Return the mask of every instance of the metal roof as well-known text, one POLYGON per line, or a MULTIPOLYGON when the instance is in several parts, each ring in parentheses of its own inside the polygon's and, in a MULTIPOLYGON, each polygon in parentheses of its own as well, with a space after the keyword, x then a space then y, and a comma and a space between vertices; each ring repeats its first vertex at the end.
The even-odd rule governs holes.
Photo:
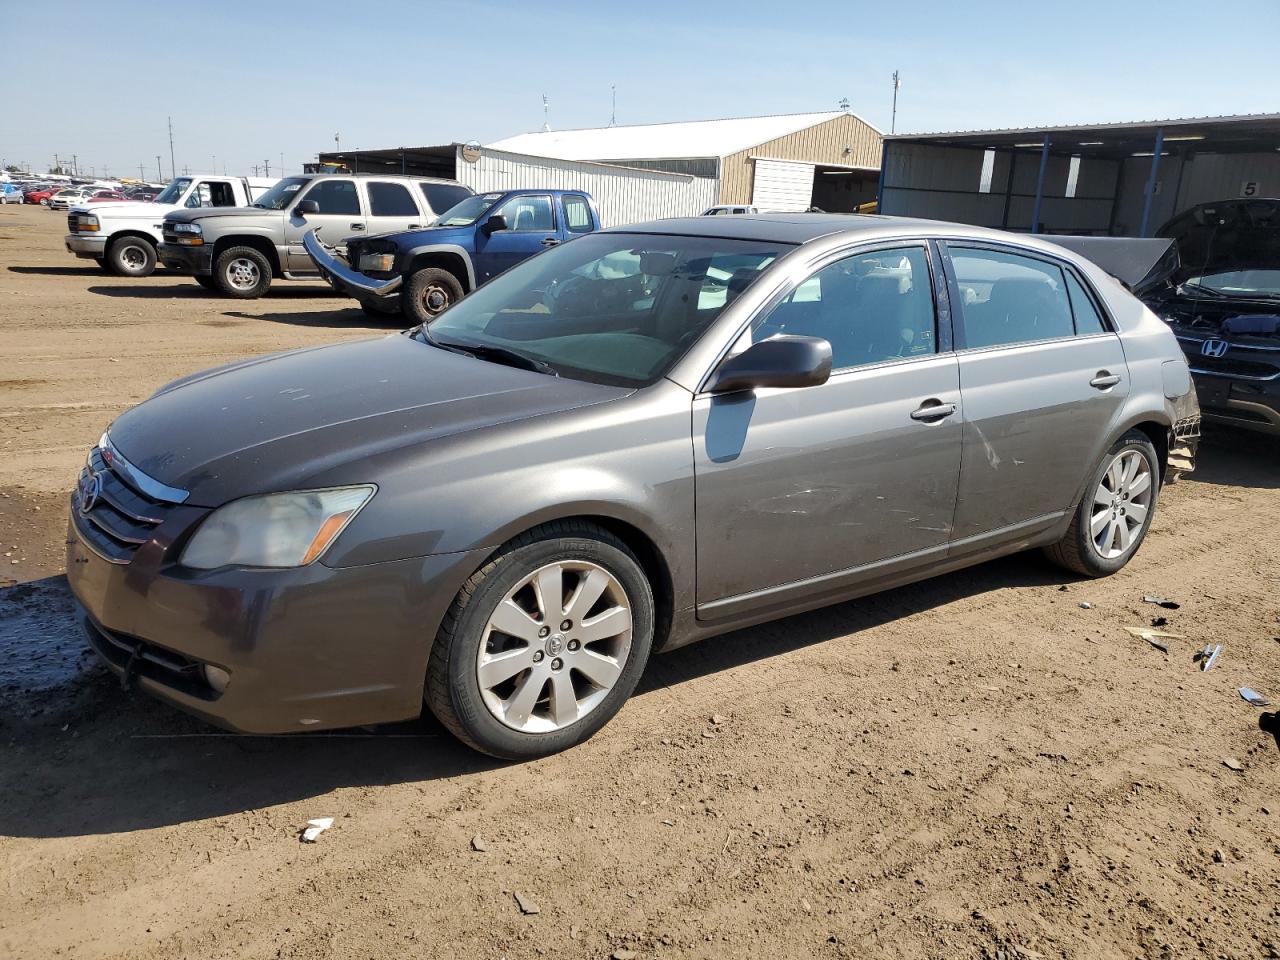
POLYGON ((940 132, 886 136, 885 143, 906 142, 999 149, 1039 147, 1047 134, 1056 153, 1080 146, 1089 155, 1124 154, 1136 150, 1151 150, 1157 130, 1163 130, 1166 149, 1173 145, 1185 145, 1188 149, 1249 150, 1280 148, 1280 113, 1267 113, 1118 122, 1087 125, 1069 125, 940 132))
POLYGON ((612 160, 720 158, 846 115, 841 111, 823 112, 607 127, 519 134, 487 145, 495 149, 567 160, 612 160))

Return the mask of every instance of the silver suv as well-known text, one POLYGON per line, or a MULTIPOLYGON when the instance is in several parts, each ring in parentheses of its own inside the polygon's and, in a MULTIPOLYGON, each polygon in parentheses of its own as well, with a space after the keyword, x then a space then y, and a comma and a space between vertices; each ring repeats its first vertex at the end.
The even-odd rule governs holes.
POLYGON ((315 279, 319 276, 301 241, 308 230, 317 229, 332 246, 354 233, 378 234, 421 228, 433 224, 439 215, 473 193, 456 181, 392 176, 306 175, 286 177, 257 199, 251 207, 181 210, 165 216, 159 258, 168 268, 192 276, 205 287, 235 298, 250 299, 265 295, 273 279, 315 279))

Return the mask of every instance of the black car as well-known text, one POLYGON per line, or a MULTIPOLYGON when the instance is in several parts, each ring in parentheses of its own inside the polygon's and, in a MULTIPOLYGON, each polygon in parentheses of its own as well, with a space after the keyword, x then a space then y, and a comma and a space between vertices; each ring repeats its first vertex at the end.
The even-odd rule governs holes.
POLYGON ((1280 199, 1236 199, 1197 205, 1162 226, 1158 234, 1176 241, 1181 264, 1168 283, 1143 295, 1144 301, 1171 326, 1190 362, 1204 418, 1280 436, 1280 199))

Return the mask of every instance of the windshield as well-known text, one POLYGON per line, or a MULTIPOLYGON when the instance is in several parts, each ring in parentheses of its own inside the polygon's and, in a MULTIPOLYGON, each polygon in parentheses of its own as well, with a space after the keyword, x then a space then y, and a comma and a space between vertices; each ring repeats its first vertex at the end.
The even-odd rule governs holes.
POLYGON ((497 193, 471 196, 445 211, 436 222, 435 226, 466 226, 472 224, 491 208, 503 194, 497 193))
POLYGON ((302 177, 290 177, 281 180, 255 200, 252 206, 260 208, 275 210, 282 210, 289 206, 303 187, 310 182, 310 178, 302 177))
POLYGON ((1226 296, 1280 298, 1280 269, 1265 268, 1219 271, 1189 278, 1184 281, 1184 285, 1226 296))
POLYGON ((651 383, 666 373, 719 315, 787 247, 776 243, 683 236, 606 233, 583 236, 528 260, 475 291, 429 324, 429 336, 440 345, 474 349, 481 354, 516 354, 559 375, 606 384, 636 386, 651 383))
POLYGON ((192 182, 190 178, 179 178, 170 182, 156 198, 155 202, 160 203, 169 203, 176 204, 192 182))

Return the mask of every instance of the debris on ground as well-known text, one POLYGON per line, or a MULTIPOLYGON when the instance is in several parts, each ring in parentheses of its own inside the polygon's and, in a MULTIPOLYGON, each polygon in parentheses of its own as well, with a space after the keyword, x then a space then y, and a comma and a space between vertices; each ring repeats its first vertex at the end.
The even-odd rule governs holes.
POLYGON ((725 716, 718 714, 713 714, 710 719, 710 722, 714 725, 718 726, 727 722, 728 718, 725 716))
POLYGON ((1243 772, 1244 769, 1242 764, 1236 759, 1228 757, 1223 759, 1223 764, 1229 769, 1236 772, 1243 772))
POLYGON ((535 915, 540 913, 540 908, 529 896, 518 891, 514 891, 513 896, 521 912, 526 915, 535 915))
POLYGON ((1203 672, 1208 671, 1216 662, 1223 649, 1221 644, 1207 644, 1205 648, 1192 659, 1200 661, 1200 670, 1203 672))
POLYGON ((1135 627, 1125 625, 1124 629, 1132 635, 1140 638, 1163 652, 1168 653, 1169 647, 1165 640, 1174 639, 1184 639, 1184 636, 1154 629, 1150 627, 1141 626, 1135 627))
POLYGON ((1079 607, 1083 609, 1092 609, 1092 603, 1085 601, 1079 602, 1079 607))
POLYGON ((488 846, 486 841, 479 835, 475 835, 471 841, 471 848, 473 851, 483 853, 488 851, 488 846))
POLYGON ((1226 863, 1226 858, 1224 852, 1220 849, 1215 849, 1213 852, 1213 858, 1216 863, 1226 863))
POLYGON ((321 834, 333 826, 334 821, 334 817, 322 817, 309 820, 302 832, 300 837, 301 841, 309 843, 314 843, 321 834))
POLYGON ((614 951, 611 955, 612 960, 634 960, 639 955, 633 950, 620 948, 614 951))
POLYGON ((1270 706, 1271 702, 1267 697, 1248 687, 1242 687, 1238 689, 1239 695, 1247 702, 1256 707, 1265 707, 1270 706))
POLYGON ((1163 608, 1171 610, 1175 610, 1180 608, 1180 603, 1154 595, 1143 595, 1143 602, 1155 604, 1163 608))
POLYGON ((1167 617, 1163 616, 1157 616, 1152 618, 1151 623, 1152 627, 1162 627, 1168 625, 1169 621, 1167 617))

